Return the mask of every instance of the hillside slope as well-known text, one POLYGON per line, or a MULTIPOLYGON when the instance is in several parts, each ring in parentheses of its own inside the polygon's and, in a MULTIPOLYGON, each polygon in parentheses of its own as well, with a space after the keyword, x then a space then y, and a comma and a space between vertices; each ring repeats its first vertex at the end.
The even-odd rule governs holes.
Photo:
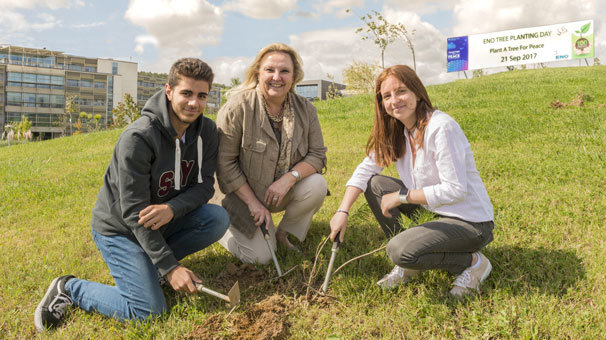
MULTIPOLYGON (((301 264, 296 273, 279 283, 270 281, 243 289, 243 305, 224 321, 226 311, 220 302, 205 296, 188 297, 167 291, 172 315, 143 325, 122 323, 76 310, 69 315, 65 326, 43 337, 56 338, 181 338, 193 332, 207 330, 219 338, 234 338, 237 321, 258 302, 277 292, 286 303, 281 319, 287 336, 323 339, 332 336, 350 339, 371 338, 601 338, 606 332, 606 275, 606 233, 604 219, 606 212, 606 106, 606 66, 512 71, 428 88, 433 104, 457 119, 471 143, 474 157, 495 209, 495 240, 485 251, 495 267, 480 296, 463 302, 452 301, 447 293, 453 278, 441 272, 428 272, 405 287, 389 292, 378 290, 373 283, 392 267, 383 251, 348 265, 334 277, 329 290, 334 299, 306 301, 302 297, 317 246, 328 233, 328 224, 339 203, 349 176, 364 156, 364 147, 372 126, 372 99, 370 95, 316 102, 328 151, 328 170, 325 176, 332 194, 315 217, 307 240, 301 246, 306 254, 302 257, 279 252, 283 269, 301 264), (555 109, 549 104, 555 101, 570 103, 580 95, 584 104, 555 109)), ((68 273, 109 284, 113 281, 90 236, 90 213, 120 131, 115 130, 0 148, 0 253, 0 338, 33 338, 33 311, 53 277, 68 273)), ((337 266, 351 258, 380 247, 385 241, 364 200, 359 198, 352 210, 347 237, 337 260, 337 266)), ((186 265, 201 274, 205 281, 220 288, 225 267, 239 262, 216 244, 209 249, 185 259, 186 265)), ((321 284, 330 252, 325 247, 315 288, 321 284)), ((270 278, 274 269, 270 266, 254 268, 270 278)), ((395 174, 393 167, 385 173, 395 174)))

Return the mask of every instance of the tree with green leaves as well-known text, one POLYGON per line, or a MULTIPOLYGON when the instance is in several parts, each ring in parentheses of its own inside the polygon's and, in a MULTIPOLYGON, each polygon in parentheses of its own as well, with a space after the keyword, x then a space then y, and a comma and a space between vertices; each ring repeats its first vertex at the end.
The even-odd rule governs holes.
POLYGON ((362 62, 354 61, 353 63, 345 67, 342 73, 344 82, 349 89, 366 93, 373 93, 375 85, 375 80, 378 76, 380 72, 380 68, 378 66, 362 62))
POLYGON ((363 34, 362 40, 371 40, 381 49, 381 67, 385 69, 384 58, 386 48, 399 39, 403 39, 411 51, 413 60, 413 67, 416 71, 416 60, 414 46, 410 36, 415 34, 414 29, 410 34, 406 28, 402 23, 397 23, 393 24, 389 22, 385 18, 380 12, 374 10, 360 18, 365 23, 365 27, 361 27, 356 30, 356 33, 363 34))
POLYGON ((232 87, 232 88, 237 86, 241 84, 241 80, 237 77, 235 77, 230 79, 230 87, 232 87))
POLYGON ((74 114, 76 114, 80 111, 78 101, 76 96, 67 96, 65 99, 65 109, 64 113, 60 115, 58 123, 61 128, 62 136, 71 135, 73 132, 72 119, 74 114))
POLYGON ((136 103, 133 98, 129 93, 125 93, 123 97, 123 101, 119 102, 116 106, 112 111, 113 116, 113 120, 112 127, 123 127, 128 125, 140 117, 141 113, 136 103))

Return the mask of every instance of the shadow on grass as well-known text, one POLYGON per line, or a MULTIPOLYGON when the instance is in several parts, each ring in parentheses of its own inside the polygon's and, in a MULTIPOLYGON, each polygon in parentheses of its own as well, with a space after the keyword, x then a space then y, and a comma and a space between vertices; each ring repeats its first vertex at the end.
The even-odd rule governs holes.
POLYGON ((487 281, 489 287, 496 289, 504 289, 514 294, 526 294, 530 292, 559 296, 563 296, 567 290, 585 277, 585 271, 580 260, 573 250, 537 248, 527 248, 516 246, 501 246, 493 247, 489 246, 485 253, 491 260, 493 271, 487 281))

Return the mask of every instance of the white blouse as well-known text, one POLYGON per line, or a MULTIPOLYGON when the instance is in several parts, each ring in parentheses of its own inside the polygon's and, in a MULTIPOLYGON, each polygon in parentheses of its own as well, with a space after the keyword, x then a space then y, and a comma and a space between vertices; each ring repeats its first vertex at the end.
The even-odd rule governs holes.
MULTIPOLYGON (((447 114, 435 109, 426 128, 423 143, 423 148, 417 150, 414 168, 412 162, 412 153, 409 143, 406 143, 406 151, 404 157, 396 160, 395 165, 400 178, 408 189, 423 189, 428 204, 424 208, 441 215, 455 217, 472 222, 485 222, 494 220, 493 208, 476 166, 469 143, 458 123, 447 114)), ((365 191, 369 180, 372 176, 380 173, 384 169, 376 164, 371 154, 360 163, 346 185, 353 186, 365 191)), ((409 138, 406 129, 404 138, 409 138)))

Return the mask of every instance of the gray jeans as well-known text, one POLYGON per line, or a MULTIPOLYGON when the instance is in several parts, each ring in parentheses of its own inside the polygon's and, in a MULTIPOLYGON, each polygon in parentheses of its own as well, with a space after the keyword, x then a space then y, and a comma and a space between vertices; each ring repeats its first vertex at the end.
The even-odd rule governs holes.
POLYGON ((388 242, 387 253, 394 263, 402 267, 421 270, 428 269, 443 269, 456 275, 471 265, 473 253, 480 250, 493 240, 494 221, 478 222, 470 222, 451 217, 441 216, 436 220, 412 227, 400 232, 402 228, 398 220, 401 214, 405 214, 408 218, 420 206, 411 204, 404 204, 391 210, 392 218, 387 218, 382 214, 380 206, 381 198, 385 194, 397 191, 406 186, 398 179, 381 175, 377 175, 370 178, 365 195, 369 205, 387 237, 398 233, 388 242))

